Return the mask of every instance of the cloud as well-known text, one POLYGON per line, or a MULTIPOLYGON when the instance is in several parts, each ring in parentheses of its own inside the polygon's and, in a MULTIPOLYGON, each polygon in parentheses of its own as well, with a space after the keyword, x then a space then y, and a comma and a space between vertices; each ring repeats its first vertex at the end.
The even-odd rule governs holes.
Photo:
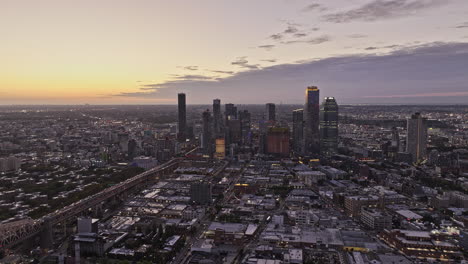
POLYGON ((274 34, 270 35, 269 39, 270 38, 274 40, 279 40, 283 39, 283 35, 279 33, 278 34, 274 34))
POLYGON ((468 28, 468 22, 464 22, 466 23, 463 23, 455 27, 456 28, 460 29, 464 28, 468 28))
POLYGON ((261 66, 258 64, 249 64, 248 61, 245 56, 244 57, 240 57, 235 60, 236 61, 231 62, 231 65, 235 65, 243 68, 252 69, 257 69, 261 66))
POLYGON ((305 33, 297 33, 293 35, 295 36, 294 37, 298 38, 305 37, 308 35, 305 33))
POLYGON ((172 74, 171 77, 176 80, 210 80, 215 78, 218 76, 207 76, 203 75, 185 74, 187 75, 172 74))
POLYGON ((270 51, 268 50, 270 50, 274 48, 276 46, 274 45, 261 45, 257 47, 263 49, 270 51))
POLYGON ((264 62, 274 63, 278 60, 274 59, 263 59, 265 60, 260 60, 264 62))
POLYGON ((368 47, 364 49, 367 50, 375 50, 380 48, 374 47, 368 47))
POLYGON ((282 32, 285 34, 293 34, 298 32, 300 30, 294 25, 288 25, 287 29, 286 29, 282 32))
POLYGON ((365 38, 369 36, 362 34, 352 34, 347 36, 350 38, 358 39, 361 38, 365 38))
POLYGON ((312 60, 303 60, 297 63, 273 65, 259 69, 238 72, 231 76, 210 80, 201 80, 187 81, 175 80, 167 82, 146 85, 144 89, 131 93, 117 94, 121 96, 162 99, 167 98, 176 98, 178 92, 185 92, 192 103, 201 104, 210 102, 212 98, 218 97, 234 103, 257 103, 272 102, 303 103, 303 94, 305 87, 312 84, 320 86, 321 97, 330 96, 335 96, 340 104, 365 103, 371 104, 384 103, 436 103, 466 103, 468 99, 467 93, 468 89, 468 43, 430 43, 427 44, 401 48, 382 55, 372 54, 360 54, 312 60))
POLYGON ((356 21, 373 21, 386 19, 390 19, 408 16, 415 14, 418 11, 435 7, 448 3, 450 1, 442 0, 374 0, 366 4, 357 8, 346 11, 334 13, 323 16, 323 19, 328 22, 337 23, 344 23, 356 21))
POLYGON ((282 44, 291 44, 304 43, 308 44, 315 45, 321 44, 325 42, 331 41, 331 37, 327 35, 323 35, 318 37, 317 37, 306 40, 297 40, 283 41, 282 44))
POLYGON ((231 75, 235 73, 234 71, 230 71, 216 70, 210 70, 211 72, 216 73, 225 74, 229 74, 231 75))
POLYGON ((184 68, 184 69, 192 71, 194 71, 198 70, 198 66, 187 66, 185 67, 184 68))
POLYGON ((317 11, 321 12, 327 10, 328 8, 323 6, 323 5, 317 3, 313 3, 308 5, 301 10, 303 12, 317 11))

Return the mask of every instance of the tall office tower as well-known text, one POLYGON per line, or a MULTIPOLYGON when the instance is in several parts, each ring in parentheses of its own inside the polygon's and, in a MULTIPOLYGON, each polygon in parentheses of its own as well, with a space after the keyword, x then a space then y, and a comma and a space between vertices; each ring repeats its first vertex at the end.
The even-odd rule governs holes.
POLYGON ((244 111, 239 111, 239 113, 238 114, 241 125, 241 130, 242 144, 246 145, 251 143, 251 114, 246 110, 242 110, 244 111))
POLYGON ((275 104, 271 103, 267 103, 266 106, 266 110, 265 117, 266 121, 272 122, 276 121, 276 117, 275 104))
POLYGON ((289 132, 289 128, 285 127, 270 127, 267 132, 266 139, 266 152, 269 154, 286 157, 290 155, 290 149, 289 140, 290 136, 289 132))
POLYGON ((413 162, 421 161, 426 158, 427 146, 427 119, 422 117, 421 113, 416 113, 411 116, 411 118, 407 120, 407 135, 406 152, 412 155, 413 162))
POLYGON ((319 154, 320 148, 319 114, 320 110, 319 97, 319 89, 315 86, 311 86, 306 88, 306 97, 304 109, 304 151, 306 155, 310 155, 319 154))
POLYGON ((235 105, 231 103, 225 105, 225 118, 226 120, 231 119, 237 119, 237 107, 233 106, 235 105))
POLYGON ((206 154, 210 155, 212 154, 213 136, 212 131, 213 133, 213 126, 212 117, 210 112, 207 108, 207 110, 203 112, 202 117, 203 121, 202 132, 202 140, 201 145, 203 150, 206 154))
POLYGON ((334 97, 325 97, 321 107, 320 116, 320 148, 321 152, 325 155, 329 155, 336 152, 338 147, 338 106, 336 101, 334 97))
POLYGON ((186 141, 186 134, 187 130, 186 121, 186 95, 183 93, 179 93, 178 96, 178 139, 181 143, 186 141))
POLYGON ((399 132, 397 128, 398 127, 393 127, 392 130, 392 136, 391 147, 395 148, 398 153, 400 146, 400 141, 399 132))
POLYGON ((303 152, 302 148, 303 144, 304 137, 303 139, 304 128, 303 109, 298 109, 293 111, 293 125, 292 129, 293 149, 296 153, 301 153, 303 152))
POLYGON ((219 136, 222 132, 222 126, 223 124, 221 110, 221 103, 220 99, 214 99, 213 102, 213 122, 214 132, 216 136, 219 136))

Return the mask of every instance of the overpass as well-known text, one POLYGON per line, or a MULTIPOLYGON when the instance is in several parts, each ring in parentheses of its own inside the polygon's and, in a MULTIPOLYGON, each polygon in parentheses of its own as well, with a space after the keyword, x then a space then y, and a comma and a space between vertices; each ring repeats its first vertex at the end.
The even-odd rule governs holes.
POLYGON ((0 248, 11 248, 32 238, 38 235, 47 228, 66 221, 95 206, 96 206, 109 199, 125 192, 136 186, 142 185, 172 173, 183 158, 174 158, 167 162, 110 187, 105 189, 100 192, 85 198, 36 220, 30 219, 24 219, 0 225, 0 248))

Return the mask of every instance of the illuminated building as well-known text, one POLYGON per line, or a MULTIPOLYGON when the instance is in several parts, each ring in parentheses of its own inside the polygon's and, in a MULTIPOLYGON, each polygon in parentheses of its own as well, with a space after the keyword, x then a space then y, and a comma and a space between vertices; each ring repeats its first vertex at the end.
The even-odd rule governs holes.
POLYGON ((180 142, 185 142, 186 138, 186 132, 187 128, 186 123, 186 95, 183 93, 179 93, 178 96, 178 138, 180 142))
POLYGON ((215 157, 219 159, 224 159, 225 157, 225 148, 226 150, 225 143, 225 139, 223 138, 217 138, 215 141, 215 149, 216 149, 215 153, 215 157))
POLYGON ((320 116, 319 115, 320 110, 319 97, 319 89, 315 86, 311 86, 306 89, 304 112, 304 150, 305 154, 310 155, 318 154, 320 150, 320 141, 319 120, 320 116))
POLYGON ((320 149, 323 154, 328 155, 337 151, 338 145, 338 106, 334 97, 325 97, 321 107, 320 116, 320 149))
POLYGON ((393 229, 395 230, 384 230, 380 235, 384 241, 394 248, 404 253, 405 255, 415 257, 422 259, 430 258, 434 259, 449 260, 459 259, 462 255, 457 246, 448 241, 441 240, 441 237, 426 231, 417 231, 393 229))
POLYGON ((420 113, 416 113, 411 116, 411 118, 407 120, 407 135, 406 152, 411 154, 413 162, 417 162, 422 160, 426 158, 427 146, 427 119, 422 117, 420 113))

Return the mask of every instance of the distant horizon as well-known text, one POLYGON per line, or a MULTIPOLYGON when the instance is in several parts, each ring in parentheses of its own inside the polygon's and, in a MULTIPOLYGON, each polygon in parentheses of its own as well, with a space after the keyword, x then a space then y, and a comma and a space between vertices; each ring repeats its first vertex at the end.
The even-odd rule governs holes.
MULTIPOLYGON (((34 106, 177 106, 177 104, 151 104, 146 104, 14 104, 10 105, 4 104, 0 104, 0 107, 11 107, 34 106)), ((432 103, 416 103, 412 104, 404 103, 375 103, 363 104, 355 103, 357 104, 347 103, 337 105, 344 106, 468 106, 468 103, 462 104, 454 103, 456 104, 444 103, 438 103, 440 104, 432 103)), ((238 105, 264 105, 272 102, 267 102, 263 103, 232 103, 238 105)), ((304 104, 294 103, 272 103, 278 105, 295 105, 299 106, 304 104)), ((202 106, 213 105, 209 103, 203 104, 191 104, 187 103, 186 106, 202 106)), ((224 103, 221 103, 222 107, 223 105, 233 102, 228 102, 224 103)))

